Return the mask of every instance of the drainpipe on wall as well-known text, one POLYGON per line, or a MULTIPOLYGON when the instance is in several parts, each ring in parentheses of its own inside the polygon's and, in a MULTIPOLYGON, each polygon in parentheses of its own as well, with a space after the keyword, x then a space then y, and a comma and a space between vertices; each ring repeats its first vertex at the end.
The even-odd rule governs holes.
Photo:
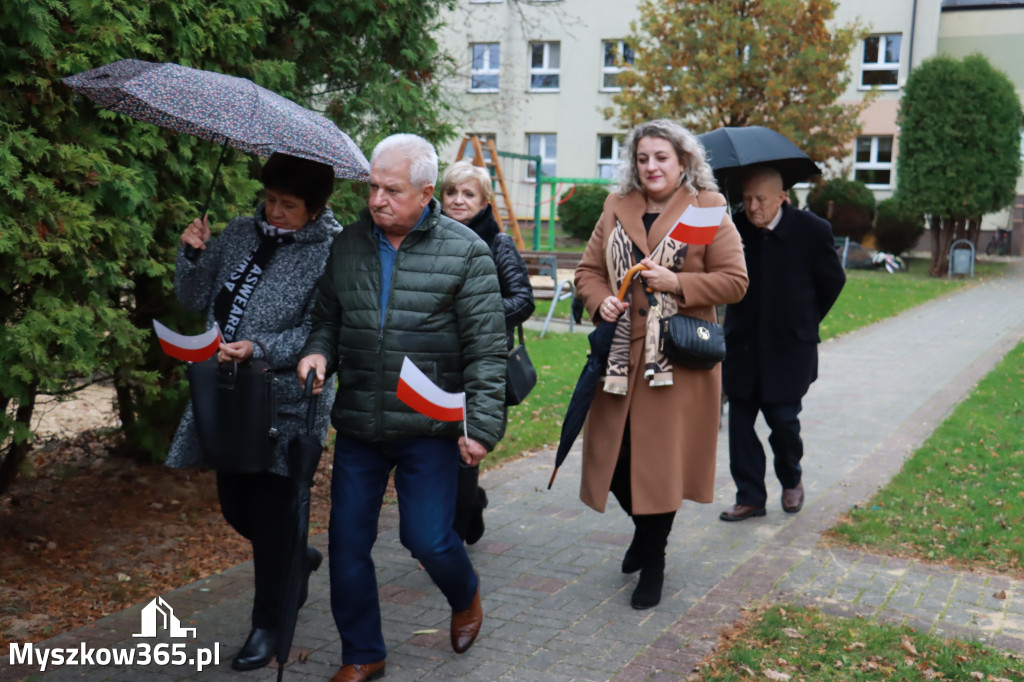
POLYGON ((908 77, 910 71, 913 67, 913 55, 915 36, 917 0, 913 0, 912 7, 912 18, 910 30, 910 38, 908 52, 908 67, 907 71, 908 77))

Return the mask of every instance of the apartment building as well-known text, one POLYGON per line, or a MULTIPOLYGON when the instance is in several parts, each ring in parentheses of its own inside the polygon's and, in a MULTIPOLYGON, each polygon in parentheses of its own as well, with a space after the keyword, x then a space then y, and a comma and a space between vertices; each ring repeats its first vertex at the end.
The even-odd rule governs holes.
MULTIPOLYGON (((439 43, 457 60, 457 75, 446 84, 448 99, 455 105, 451 113, 460 131, 491 137, 500 150, 542 156, 544 174, 570 178, 614 176, 622 131, 602 114, 618 90, 616 54, 629 61, 633 55, 626 39, 638 14, 637 2, 600 0, 459 0, 457 8, 444 18, 446 25, 438 36, 439 43)), ((854 102, 876 87, 881 93, 862 114, 862 132, 850 146, 850 156, 840 167, 845 174, 865 181, 881 200, 895 191, 895 160, 899 154, 898 107, 909 70, 939 52, 959 57, 979 51, 1010 76, 1024 102, 1024 0, 841 0, 836 12, 837 25, 856 20, 870 28, 870 34, 853 50, 850 60, 851 83, 842 99, 854 102)), ((1009 212, 985 217, 984 228, 1006 227, 1014 221, 1009 212)), ((441 150, 443 159, 454 160, 459 141, 441 150)), ((1024 195, 1024 175, 1018 183, 1018 194, 1024 195)), ((518 171, 528 183, 531 171, 518 171)))

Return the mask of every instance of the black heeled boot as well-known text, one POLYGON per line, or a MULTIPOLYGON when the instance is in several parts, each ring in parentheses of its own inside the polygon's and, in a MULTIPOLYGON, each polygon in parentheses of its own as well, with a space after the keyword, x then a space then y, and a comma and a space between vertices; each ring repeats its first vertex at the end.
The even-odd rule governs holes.
POLYGON ((319 568, 322 563, 323 557, 322 553, 313 547, 307 546, 305 552, 305 573, 300 595, 300 608, 306 603, 308 596, 309 581, 311 574, 319 568))
POLYGON ((641 530, 641 526, 636 525, 634 517, 634 524, 635 526, 633 538, 622 560, 621 569, 622 573, 627 574, 635 573, 643 568, 643 558, 641 550, 642 545, 641 530))
POLYGON ((485 526, 483 518, 483 511, 487 507, 489 502, 485 490, 478 486, 476 491, 475 504, 472 515, 469 522, 465 537, 466 544, 472 545, 479 541, 485 530, 485 526))
POLYGON ((641 549, 642 563, 638 583, 631 598, 632 607, 639 610, 648 609, 659 604, 664 583, 665 551, 669 534, 674 520, 675 512, 661 514, 634 516, 641 539, 641 549))
POLYGON ((278 638, 278 634, 276 630, 261 628, 253 628, 244 644, 232 661, 231 666, 235 671, 247 671, 265 667, 276 654, 278 638))

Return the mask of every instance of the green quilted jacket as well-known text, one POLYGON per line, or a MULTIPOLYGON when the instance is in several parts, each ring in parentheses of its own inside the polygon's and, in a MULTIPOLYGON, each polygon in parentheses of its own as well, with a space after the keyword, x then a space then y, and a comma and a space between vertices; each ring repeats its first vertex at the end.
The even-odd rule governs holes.
POLYGON ((380 323, 381 266, 377 239, 367 209, 334 240, 312 314, 312 329, 301 355, 319 353, 327 358, 327 374, 338 373, 337 390, 331 421, 340 434, 363 441, 377 441, 426 436, 457 437, 462 434, 462 423, 435 421, 410 409, 395 396, 404 355, 445 392, 466 392, 468 435, 491 450, 503 434, 504 386, 507 356, 503 310, 495 267, 487 245, 465 226, 442 215, 435 199, 429 215, 398 247, 384 323, 380 323))

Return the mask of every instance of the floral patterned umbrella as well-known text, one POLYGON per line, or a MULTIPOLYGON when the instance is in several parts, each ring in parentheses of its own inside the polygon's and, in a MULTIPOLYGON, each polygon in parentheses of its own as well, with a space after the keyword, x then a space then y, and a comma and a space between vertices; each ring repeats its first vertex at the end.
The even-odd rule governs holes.
POLYGON ((330 120, 246 79, 172 64, 126 59, 64 78, 64 83, 108 109, 179 132, 191 134, 209 141, 266 157, 278 152, 316 161, 333 166, 336 177, 366 181, 369 176, 369 162, 354 142, 330 120))

